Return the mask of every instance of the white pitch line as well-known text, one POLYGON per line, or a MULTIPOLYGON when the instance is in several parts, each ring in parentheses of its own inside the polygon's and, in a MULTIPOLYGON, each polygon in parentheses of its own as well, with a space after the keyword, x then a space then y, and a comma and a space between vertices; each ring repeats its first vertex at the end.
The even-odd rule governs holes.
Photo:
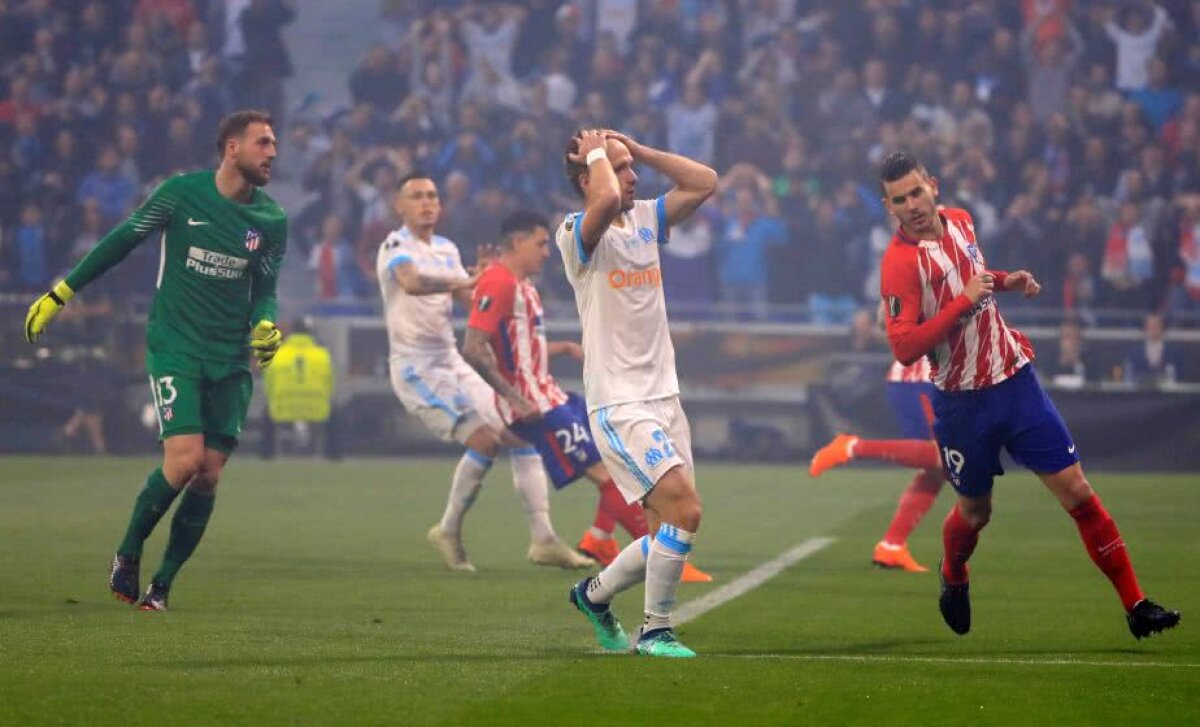
POLYGON ((1200 663, 1143 662, 1121 661, 1091 661, 1080 659, 1040 659, 990 658, 983 657, 971 658, 870 655, 792 654, 745 654, 725 655, 729 658, 775 660, 820 661, 839 661, 859 663, 922 663, 945 664, 981 664, 994 665, 1115 667, 1200 668, 1200 663))
POLYGON ((759 565, 725 585, 700 598, 684 603, 675 610, 672 619, 675 625, 681 625, 693 620, 716 608, 753 590, 791 566, 823 549, 833 543, 835 539, 828 537, 815 537, 807 540, 786 551, 775 558, 759 565))

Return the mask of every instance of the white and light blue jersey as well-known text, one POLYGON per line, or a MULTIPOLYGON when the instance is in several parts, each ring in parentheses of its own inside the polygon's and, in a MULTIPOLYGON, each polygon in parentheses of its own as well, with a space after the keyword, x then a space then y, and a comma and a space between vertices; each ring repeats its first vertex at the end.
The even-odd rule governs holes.
POLYGON ((453 242, 435 234, 428 243, 417 237, 405 226, 391 232, 380 245, 377 257, 377 274, 384 306, 384 315, 388 332, 390 353, 393 358, 423 357, 457 350, 452 321, 453 299, 450 293, 416 296, 407 294, 395 279, 394 270, 399 265, 412 264, 422 276, 447 279, 464 280, 469 277, 462 265, 459 250, 453 242))
POLYGON ((660 268, 659 246, 668 240, 664 197, 653 200, 639 200, 605 231, 590 257, 583 249, 579 223, 584 213, 570 213, 556 231, 556 242, 564 261, 567 277, 573 288, 583 331, 585 393, 589 411, 616 404, 654 400, 679 395, 673 344, 670 336, 660 268))

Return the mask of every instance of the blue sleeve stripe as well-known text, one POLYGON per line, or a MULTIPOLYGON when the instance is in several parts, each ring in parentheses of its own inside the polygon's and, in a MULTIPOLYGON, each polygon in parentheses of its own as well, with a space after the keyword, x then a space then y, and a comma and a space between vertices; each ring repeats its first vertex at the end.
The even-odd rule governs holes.
POLYGON ((648 557, 648 554, 651 537, 648 535, 641 537, 640 541, 642 553, 644 557, 648 557))
POLYGON ((390 260, 387 265, 387 269, 390 271, 402 264, 410 263, 413 261, 410 255, 404 254, 399 254, 390 260))
POLYGON ((657 222, 657 242, 665 245, 668 241, 668 232, 665 205, 665 194, 656 199, 655 205, 657 222))
POLYGON ((638 466, 636 462, 627 450, 609 421, 609 408, 605 407, 597 410, 597 420, 611 447, 621 458, 625 465, 647 492, 653 488, 655 483, 638 466))
POLYGON ((591 260, 585 251, 581 231, 584 214, 585 213, 581 212, 576 215, 574 227, 574 239, 576 244, 578 256, 582 264, 586 264, 591 260))

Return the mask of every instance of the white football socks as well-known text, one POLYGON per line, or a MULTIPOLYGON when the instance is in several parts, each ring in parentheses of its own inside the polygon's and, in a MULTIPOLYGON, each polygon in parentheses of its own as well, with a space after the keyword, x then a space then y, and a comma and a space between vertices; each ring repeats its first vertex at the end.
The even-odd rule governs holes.
POLYGON ((647 555, 650 545, 650 536, 643 536, 623 548, 610 565, 589 582, 586 596, 593 604, 608 604, 619 593, 646 579, 647 555))
POLYGON ((492 465, 493 459, 471 449, 467 449, 460 460, 454 471, 447 503, 440 524, 443 531, 452 534, 461 533, 462 522, 467 512, 473 504, 482 486, 484 478, 492 465))
POLYGON ((664 523, 660 527, 649 549, 645 567, 644 632, 661 628, 671 628, 670 618, 676 602, 676 594, 687 557, 691 550, 694 534, 664 523))
POLYGON ((522 503, 530 529, 531 540, 536 543, 544 543, 559 540, 550 519, 549 509, 549 488, 548 479, 540 457, 534 448, 509 449, 509 456, 512 469, 513 485, 522 503))

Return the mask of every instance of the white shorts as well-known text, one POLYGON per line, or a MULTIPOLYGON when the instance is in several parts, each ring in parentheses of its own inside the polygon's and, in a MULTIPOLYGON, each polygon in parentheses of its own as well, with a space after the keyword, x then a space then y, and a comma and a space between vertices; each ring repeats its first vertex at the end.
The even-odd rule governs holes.
POLYGON ((680 464, 694 471, 690 427, 677 395, 668 398, 619 404, 600 408, 589 413, 589 422, 604 464, 628 502, 641 501, 664 474, 680 464))
POLYGON ((416 416, 429 431, 444 441, 464 443, 475 430, 485 424, 499 432, 504 431, 505 426, 495 405, 494 391, 456 351, 425 357, 392 358, 389 362, 391 383, 396 394, 406 411, 416 416))

